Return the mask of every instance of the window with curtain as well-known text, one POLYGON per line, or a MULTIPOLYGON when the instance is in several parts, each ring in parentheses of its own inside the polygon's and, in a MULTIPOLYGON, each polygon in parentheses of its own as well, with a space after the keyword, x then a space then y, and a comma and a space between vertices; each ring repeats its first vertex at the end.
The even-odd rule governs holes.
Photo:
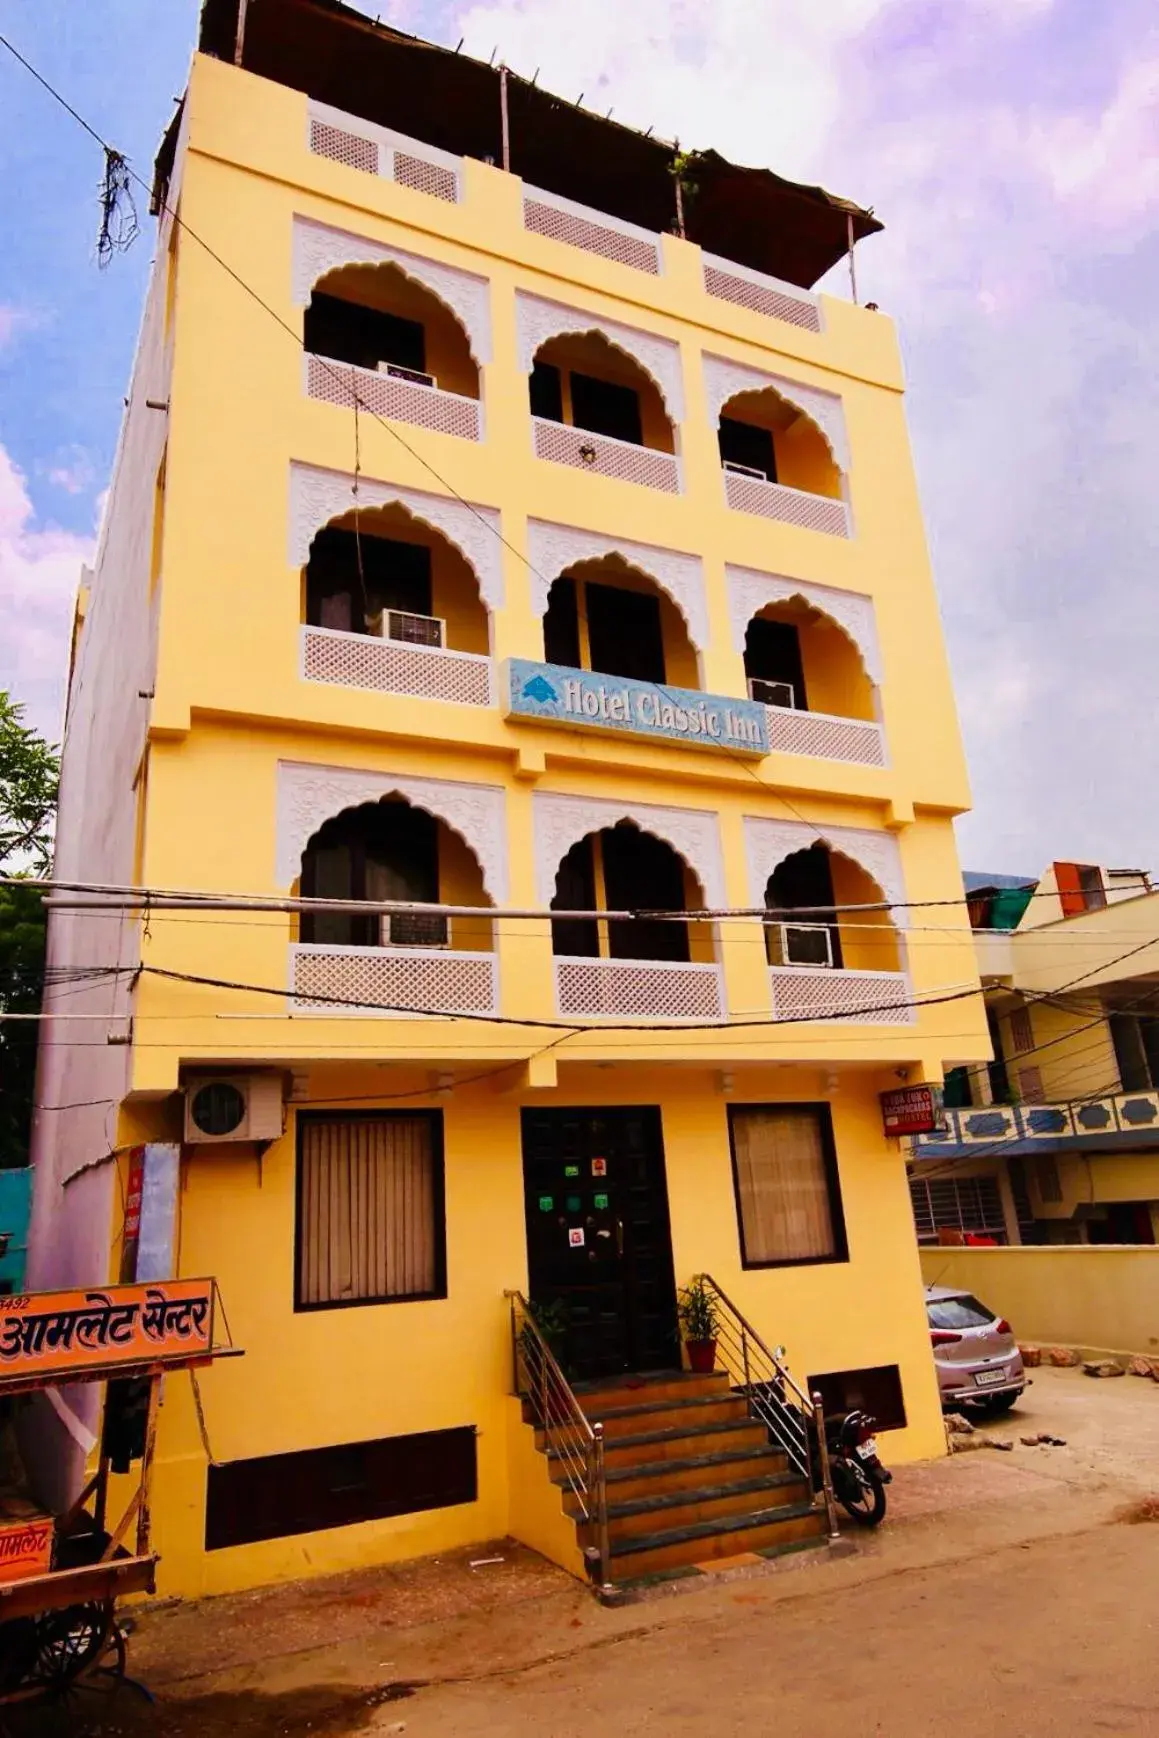
POLYGON ((432 1111, 335 1117, 299 1115, 296 1308, 301 1309, 446 1296, 441 1115, 432 1111))
POLYGON ((729 1106, 729 1121, 742 1260, 744 1267, 847 1260, 848 1254, 830 1112, 827 1105, 729 1106))

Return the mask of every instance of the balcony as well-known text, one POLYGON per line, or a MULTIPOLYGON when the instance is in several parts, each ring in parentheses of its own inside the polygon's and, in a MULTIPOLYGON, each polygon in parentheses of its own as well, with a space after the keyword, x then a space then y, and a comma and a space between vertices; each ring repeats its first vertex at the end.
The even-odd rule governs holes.
POLYGON ((673 494, 681 493, 680 461, 674 455, 651 449, 626 441, 534 416, 533 421, 535 455, 540 458, 673 494))
POLYGON ((770 751, 811 756, 883 768, 886 763, 884 733, 877 723, 822 713, 802 711, 787 707, 766 706, 770 751))
POLYGON ((922 1157, 960 1157, 996 1147, 1005 1156, 1156 1147, 1159 1142, 1159 1092, 1146 1090, 1071 1101, 947 1109, 944 1113, 946 1131, 914 1138, 914 1155, 922 1157))
POLYGON ((850 537, 849 510, 843 500, 815 494, 726 468, 724 472, 726 497, 729 507, 795 526, 845 538, 850 537))
POLYGON ((461 158, 320 103, 309 103, 309 150, 314 154, 373 175, 378 175, 450 203, 461 201, 461 158))
POLYGON ((482 655, 380 639, 364 634, 304 625, 301 629, 301 675, 305 680, 474 706, 491 706, 495 699, 491 659, 482 655))
POLYGON ((714 1021, 724 1018, 724 995, 720 968, 717 964, 558 956, 555 960, 557 1003, 560 1016, 657 1021, 714 1021))
POLYGON ((794 325, 817 334, 822 330, 819 298, 798 287, 710 254, 703 254, 703 285, 709 296, 794 325))
POLYGON ((661 270, 659 236, 632 224, 536 188, 525 187, 523 201, 523 222, 526 230, 657 276, 661 270))
POLYGON ((402 947, 357 947, 298 943, 290 948, 290 1013, 315 1015, 403 1017, 411 1013, 486 1014, 498 1012, 498 974, 495 954, 402 947))
POLYGON ((913 1024, 912 988, 907 973, 833 968, 814 969, 806 966, 778 965, 769 967, 773 1018, 804 1021, 833 1021, 875 1024, 913 1024))
POLYGON ((306 358, 306 392, 310 398, 352 410, 357 402, 362 411, 475 442, 482 439, 482 407, 478 400, 406 378, 405 372, 393 373, 365 368, 310 353, 306 358))

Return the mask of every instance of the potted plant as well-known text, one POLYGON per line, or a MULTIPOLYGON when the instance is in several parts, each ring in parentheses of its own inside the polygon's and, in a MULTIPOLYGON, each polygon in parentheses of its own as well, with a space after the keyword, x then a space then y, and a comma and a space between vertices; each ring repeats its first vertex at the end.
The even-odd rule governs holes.
POLYGON ((708 1374, 714 1370, 717 1344, 718 1314, 714 1297, 702 1277, 698 1277, 678 1294, 678 1316, 687 1351, 690 1371, 700 1374, 708 1374))

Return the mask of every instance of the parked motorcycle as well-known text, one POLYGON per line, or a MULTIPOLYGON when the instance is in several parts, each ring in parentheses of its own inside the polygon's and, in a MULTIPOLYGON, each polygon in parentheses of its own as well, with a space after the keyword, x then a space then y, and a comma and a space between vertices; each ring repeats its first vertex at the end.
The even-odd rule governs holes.
POLYGON ((863 1410, 854 1410, 843 1416, 826 1420, 826 1439, 835 1497, 858 1524, 868 1527, 878 1526, 886 1514, 886 1486, 893 1476, 881 1463, 874 1434, 875 1420, 863 1410))

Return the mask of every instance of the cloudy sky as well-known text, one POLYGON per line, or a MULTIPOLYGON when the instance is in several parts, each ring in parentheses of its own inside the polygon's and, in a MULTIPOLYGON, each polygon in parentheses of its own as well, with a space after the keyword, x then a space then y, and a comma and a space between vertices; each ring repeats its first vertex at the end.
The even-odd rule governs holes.
MULTIPOLYGON (((874 206, 888 228, 860 250, 860 290, 899 321, 909 374, 911 426, 977 805, 959 829, 964 861, 978 868, 1034 872, 1055 856, 1159 868, 1159 742, 1153 697, 1159 650, 1155 433, 1159 432, 1159 17, 1153 0, 578 0, 366 0, 363 9, 439 41, 500 58, 549 87, 669 136, 830 188, 874 206)), ((149 219, 135 250, 99 273, 94 258, 97 150, 0 49, 0 580, 0 679, 56 737, 70 600, 107 479, 150 253, 149 219)), ((197 0, 0 0, 0 29, 144 172, 182 84, 195 29, 197 0)))

